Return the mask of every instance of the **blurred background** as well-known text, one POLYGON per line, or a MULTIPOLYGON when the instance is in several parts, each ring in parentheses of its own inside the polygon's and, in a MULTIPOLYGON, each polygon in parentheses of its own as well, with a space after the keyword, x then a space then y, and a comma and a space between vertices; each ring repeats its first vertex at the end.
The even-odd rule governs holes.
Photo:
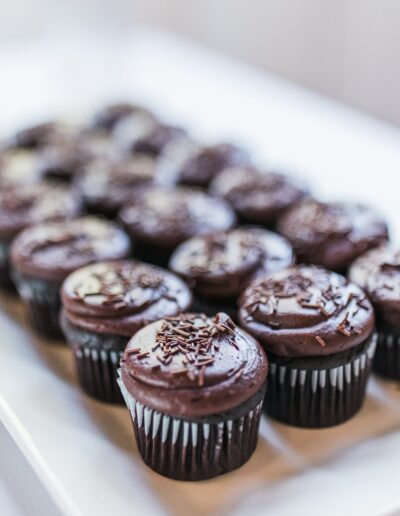
POLYGON ((57 36, 75 31, 101 32, 112 40, 116 33, 135 31, 135 27, 144 24, 183 34, 214 48, 265 68, 271 72, 362 110, 391 123, 400 125, 400 0, 157 0, 3 0, 0 4, 0 59, 2 49, 15 45, 29 47, 30 41, 48 34, 57 36))

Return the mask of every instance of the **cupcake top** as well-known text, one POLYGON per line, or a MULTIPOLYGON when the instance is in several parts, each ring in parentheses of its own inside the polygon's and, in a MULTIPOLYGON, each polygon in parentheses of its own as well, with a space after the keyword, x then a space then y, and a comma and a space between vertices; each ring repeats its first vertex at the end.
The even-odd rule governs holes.
POLYGON ((347 281, 343 276, 315 266, 299 265, 258 278, 243 293, 240 303, 239 318, 242 326, 259 340, 267 350, 279 356, 292 357, 322 356, 334 354, 354 347, 366 340, 373 331, 375 318, 371 303, 359 287, 347 281))
POLYGON ((386 223, 375 211, 363 205, 351 203, 324 203, 313 200, 308 200, 291 209, 279 222, 278 229, 292 244, 299 261, 317 264, 339 272, 345 271, 354 259, 370 248, 376 247, 388 239, 388 229, 386 223))
POLYGON ((131 116, 125 117, 115 126, 114 133, 117 144, 126 151, 144 154, 149 156, 156 157, 160 155, 168 144, 176 140, 187 137, 186 131, 182 128, 161 123, 151 116, 146 117, 144 116, 139 117, 134 114, 131 116))
POLYGON ((210 183, 217 175, 220 172, 228 167, 238 166, 248 163, 250 158, 247 152, 234 145, 223 143, 222 144, 200 147, 192 147, 187 157, 180 165, 181 170, 177 173, 180 183, 191 186, 208 187, 210 183))
POLYGON ((55 122, 46 122, 22 129, 15 134, 11 141, 11 145, 18 148, 37 149, 45 145, 54 134, 62 130, 60 124, 55 122))
POLYGON ((22 232, 13 242, 11 252, 11 259, 14 269, 24 274, 52 281, 61 281, 71 272, 88 264, 102 260, 109 260, 125 258, 129 255, 130 249, 129 238, 116 224, 93 216, 89 216, 67 221, 39 224, 22 232))
POLYGON ((211 319, 202 314, 184 314, 176 317, 166 318, 146 326, 132 337, 125 351, 121 366, 123 384, 136 400, 156 410, 177 416, 198 417, 229 411, 252 397, 265 383, 268 367, 267 358, 259 345, 252 337, 236 326, 226 314, 220 313, 211 319))
POLYGON ((171 248, 175 247, 188 238, 200 234, 206 234, 214 231, 228 229, 235 224, 235 215, 229 206, 223 201, 198 190, 181 187, 177 188, 150 187, 140 191, 133 202, 125 207, 120 213, 121 219, 131 235, 166 248, 171 248))
POLYGON ((304 198, 307 192, 304 186, 293 179, 283 175, 271 172, 264 172, 251 166, 228 168, 221 172, 211 184, 211 189, 232 204, 238 215, 244 220, 251 223, 260 223, 266 225, 272 225, 283 212, 304 198))
POLYGON ((38 167, 38 159, 36 151, 26 149, 10 148, 0 152, 0 186, 1 190, 11 187, 33 183, 37 181, 41 178, 41 173, 38 167))
POLYGON ((153 158, 143 155, 136 154, 131 158, 118 162, 108 159, 95 159, 87 166, 82 174, 77 178, 76 185, 84 200, 88 205, 94 207, 100 205, 105 209, 109 211, 117 211, 126 203, 135 199, 135 193, 139 187, 163 181, 158 171, 157 164, 153 158))
POLYGON ((118 122, 125 117, 133 115, 148 117, 152 116, 148 110, 141 106, 130 103, 115 103, 117 104, 112 104, 105 107, 96 113, 92 122, 92 128, 107 131, 112 131, 118 122))
POLYGON ((293 264, 294 257, 291 245, 282 237, 270 231, 255 227, 242 227, 235 229, 194 237, 186 241, 179 246, 171 257, 170 266, 172 270, 185 278, 197 293, 206 297, 215 298, 236 298, 250 281, 257 275, 281 269, 293 264))
POLYGON ((385 323, 395 328, 400 327, 400 251, 392 248, 388 245, 385 245, 369 251, 357 259, 350 268, 349 275, 350 280, 360 286, 367 294, 371 300, 375 310, 379 322, 385 323))
POLYGON ((70 218, 79 214, 81 207, 81 201, 69 188, 46 182, 39 182, 39 183, 19 185, 9 189, 0 190, 0 238, 5 239, 10 239, 26 227, 40 222, 57 220, 66 218, 70 218))
POLYGON ((160 268, 136 261, 128 261, 101 262, 79 269, 69 275, 63 285, 61 293, 65 317, 74 325, 97 333, 115 334, 130 337, 143 326, 163 317, 175 315, 181 311, 187 310, 191 302, 191 294, 184 282, 175 275, 160 268))

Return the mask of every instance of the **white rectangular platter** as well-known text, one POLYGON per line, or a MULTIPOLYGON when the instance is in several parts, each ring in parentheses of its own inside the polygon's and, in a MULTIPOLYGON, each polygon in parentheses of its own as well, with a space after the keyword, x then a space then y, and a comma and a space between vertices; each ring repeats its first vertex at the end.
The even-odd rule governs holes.
MULTIPOLYGON (((176 515, 253 514, 291 515, 296 514, 343 514, 382 515, 400 511, 400 492, 397 479, 400 460, 400 390, 397 386, 374 379, 370 384, 368 397, 362 412, 351 421, 334 429, 317 431, 294 429, 263 419, 259 444, 253 458, 240 470, 211 481, 190 484, 168 480, 150 471, 141 461, 134 444, 127 410, 94 402, 79 391, 68 349, 41 341, 28 328, 19 301, 0 297, 0 418, 32 466, 63 514, 93 515, 172 514, 176 515)), ((5 132, 36 117, 90 108, 105 100, 125 98, 144 102, 171 121, 187 126, 199 138, 233 140, 250 148, 258 160, 301 175, 312 184, 315 192, 324 198, 354 199, 367 202, 379 208, 390 221, 394 240, 400 214, 400 131, 390 127, 251 68, 171 36, 149 31, 139 31, 134 34, 115 33, 100 37, 82 32, 36 42, 29 47, 0 53, 3 76, 2 93, 5 109, 0 130, 5 132)))

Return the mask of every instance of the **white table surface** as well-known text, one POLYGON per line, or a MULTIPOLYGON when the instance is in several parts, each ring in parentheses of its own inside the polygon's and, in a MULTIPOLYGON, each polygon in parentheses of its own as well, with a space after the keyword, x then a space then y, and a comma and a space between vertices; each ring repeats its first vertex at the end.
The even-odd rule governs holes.
MULTIPOLYGON (((195 135, 206 140, 231 139, 248 146, 260 161, 298 172, 311 181, 318 195, 326 198, 357 199, 376 206, 390 219, 394 237, 400 214, 399 192, 400 180, 400 132, 396 129, 256 70, 176 38, 152 32, 96 34, 83 32, 68 35, 56 32, 50 39, 0 49, 1 89, 1 106, 0 133, 5 133, 22 123, 61 112, 84 112, 105 100, 129 98, 145 102, 168 119, 193 129, 195 135)), ((287 515, 298 513, 319 514, 323 503, 323 515, 344 514, 382 515, 400 508, 400 492, 397 479, 400 460, 400 434, 394 433, 360 444, 325 467, 317 468, 253 494, 230 511, 237 514, 262 514, 287 515)), ((59 394, 71 405, 79 395, 39 361, 36 353, 13 349, 8 339, 19 339, 23 333, 4 317, 0 317, 0 331, 5 344, 0 349, 0 415, 12 432, 22 422, 21 434, 16 437, 19 444, 29 442, 32 448, 24 450, 36 464, 46 458, 46 443, 40 439, 40 423, 35 418, 35 409, 23 410, 25 399, 22 390, 15 387, 9 366, 20 367, 19 374, 25 375, 31 389, 37 389, 37 402, 45 388, 48 398, 47 431, 55 430, 59 394), (23 434, 26 427, 32 429, 32 437, 23 434)), ((73 470, 58 477, 44 464, 41 479, 58 501, 62 498, 70 513, 92 514, 82 500, 67 500, 75 480, 73 470)), ((69 438, 89 448, 97 443, 116 465, 126 464, 107 443, 105 436, 97 434, 81 413, 75 416, 76 433, 69 438), (95 435, 85 435, 88 427, 95 435)), ((0 510, 1 514, 13 514, 12 509, 28 515, 26 506, 7 487, 7 472, 0 468, 0 510), (1 511, 2 503, 8 512, 1 511)), ((136 513, 163 514, 162 508, 149 498, 146 512, 143 505, 136 506, 136 513)), ((21 458, 15 450, 8 453, 8 462, 18 464, 21 458)), ((57 464, 56 449, 51 449, 51 464, 57 464)), ((107 493, 99 493, 101 498, 107 507, 107 493)), ((1 444, 8 438, 0 432, 1 444)), ((33 493, 27 486, 27 501, 33 493)), ((48 501, 43 497, 43 515, 48 501)))

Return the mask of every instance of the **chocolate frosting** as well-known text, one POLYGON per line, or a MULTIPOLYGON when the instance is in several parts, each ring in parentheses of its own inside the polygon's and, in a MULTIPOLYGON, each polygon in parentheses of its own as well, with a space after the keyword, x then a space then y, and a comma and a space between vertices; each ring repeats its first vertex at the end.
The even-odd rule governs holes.
POLYGON ((281 269, 291 265, 295 261, 291 246, 283 237, 265 229, 250 226, 196 237, 183 242, 176 250, 170 259, 170 268, 187 280, 196 293, 203 297, 214 299, 236 299, 250 281, 259 275, 281 269))
POLYGON ((158 321, 147 326, 134 335, 126 348, 121 366, 123 383, 135 399, 156 410, 176 416, 191 417, 200 417, 225 412, 234 408, 246 401, 265 385, 268 367, 267 358, 259 345, 252 337, 236 326, 226 314, 220 313, 213 318, 208 318, 201 314, 186 314, 158 321))
POLYGON ((128 256, 130 251, 129 238, 116 224, 93 216, 88 216, 68 221, 39 224, 22 232, 13 242, 11 250, 12 267, 20 273, 57 282, 63 281, 68 274, 75 270, 88 264, 102 260, 122 259, 128 256))
POLYGON ((172 316, 189 308, 192 298, 190 291, 184 282, 174 274, 157 267, 136 261, 125 261, 102 262, 82 268, 69 275, 63 285, 61 294, 65 316, 74 326, 98 333, 112 334, 130 337, 146 324, 167 316, 172 316))
POLYGON ((397 329, 400 328, 400 251, 393 248, 388 245, 385 245, 369 251, 357 259, 350 268, 349 275, 350 280, 360 286, 367 294, 371 300, 377 316, 378 322, 385 324, 397 329))
POLYGON ((283 357, 299 357, 331 355, 354 347, 365 341, 373 331, 375 318, 371 303, 359 287, 347 281, 343 276, 315 266, 299 265, 258 278, 245 290, 240 301, 239 319, 242 326, 261 342, 266 350, 283 357))
POLYGON ((153 158, 143 155, 137 154, 126 160, 117 162, 110 159, 101 159, 93 160, 91 164, 85 168, 84 172, 78 177, 75 184, 78 190, 81 194, 86 204, 94 208, 99 205, 109 211, 117 211, 126 203, 133 200, 139 187, 146 185, 160 183, 168 180, 159 173, 156 162, 153 158))
POLYGON ((23 129, 15 134, 11 141, 11 145, 18 148, 37 149, 47 143, 48 139, 57 132, 61 130, 60 124, 53 122, 46 122, 39 124, 23 129))
POLYGON ((199 190, 181 187, 177 188, 150 187, 140 191, 135 200, 121 211, 120 215, 121 219, 131 236, 169 249, 175 247, 188 238, 193 236, 231 228, 236 222, 234 213, 226 203, 199 190))
POLYGON ((22 230, 27 227, 41 222, 58 220, 72 217, 78 215, 81 209, 81 199, 72 191, 68 188, 48 182, 38 182, 40 183, 17 185, 13 188, 3 189, 0 190, 0 238, 6 240, 12 239, 16 235, 22 230))
POLYGON ((18 149, 8 148, 0 152, 0 186, 1 190, 11 187, 34 183, 38 181, 41 177, 41 173, 38 167, 38 159, 37 152, 31 150, 19 148, 18 149))
POLYGON ((151 113, 143 107, 129 103, 117 103, 105 107, 97 113, 94 117, 92 125, 93 129, 99 129, 107 131, 113 130, 117 123, 125 117, 133 115, 148 117, 152 117, 151 113))
POLYGON ((344 272, 354 259, 370 248, 376 247, 388 239, 388 231, 386 223, 375 211, 363 205, 351 203, 324 203, 313 200, 308 200, 291 209, 279 222, 278 229, 292 244, 299 261, 321 265, 329 269, 344 272))
POLYGON ((251 223, 260 223, 266 225, 272 225, 283 212, 304 198, 307 193, 306 188, 296 180, 283 175, 271 172, 264 172, 250 166, 229 168, 221 172, 211 184, 211 189, 230 203, 242 219, 251 223))
POLYGON ((178 173, 179 183, 191 186, 208 187, 210 183, 218 173, 228 167, 238 166, 243 165, 248 163, 250 159, 249 154, 244 150, 232 144, 221 143, 216 145, 195 148, 189 153, 187 158, 181 165, 181 169, 178 173))

